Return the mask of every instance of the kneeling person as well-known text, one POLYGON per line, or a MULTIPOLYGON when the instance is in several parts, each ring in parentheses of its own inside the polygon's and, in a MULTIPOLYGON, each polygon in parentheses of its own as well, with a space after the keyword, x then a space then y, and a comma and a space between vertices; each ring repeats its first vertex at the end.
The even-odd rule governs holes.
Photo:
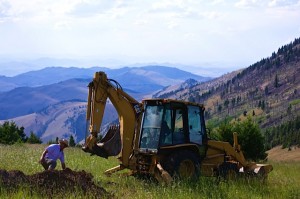
POLYGON ((62 139, 58 141, 60 143, 56 144, 52 144, 47 147, 42 154, 42 155, 39 161, 41 163, 45 170, 51 170, 55 169, 57 162, 56 164, 57 159, 59 159, 61 163, 62 169, 65 169, 66 167, 65 165, 64 154, 63 150, 67 147, 68 147, 68 142, 66 139, 62 139))

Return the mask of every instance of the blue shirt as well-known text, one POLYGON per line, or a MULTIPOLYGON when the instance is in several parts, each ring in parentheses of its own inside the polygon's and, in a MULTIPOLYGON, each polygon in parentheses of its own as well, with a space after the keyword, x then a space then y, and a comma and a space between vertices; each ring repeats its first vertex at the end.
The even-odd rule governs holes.
POLYGON ((58 144, 53 144, 49 145, 46 149, 48 152, 45 157, 48 159, 51 159, 56 161, 58 159, 63 163, 65 162, 64 157, 64 152, 60 150, 60 145, 58 144))

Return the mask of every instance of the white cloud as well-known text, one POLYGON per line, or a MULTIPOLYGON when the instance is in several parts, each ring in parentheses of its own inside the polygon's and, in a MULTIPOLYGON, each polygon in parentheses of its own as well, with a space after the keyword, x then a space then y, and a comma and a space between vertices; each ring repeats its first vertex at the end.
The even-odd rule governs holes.
POLYGON ((169 29, 174 29, 179 26, 179 23, 175 21, 169 21, 168 26, 169 29))
POLYGON ((115 19, 125 16, 128 12, 127 8, 112 8, 112 9, 106 12, 106 14, 112 18, 113 19, 115 19))
POLYGON ((241 8, 255 8, 259 7, 263 8, 272 7, 288 7, 295 6, 299 5, 300 1, 298 0, 267 0, 263 1, 257 0, 240 0, 234 4, 236 7, 241 8))
POLYGON ((70 30, 71 28, 71 26, 69 22, 65 21, 61 21, 56 23, 55 22, 54 29, 57 30, 63 30, 67 29, 70 30))
POLYGON ((236 7, 241 8, 249 8, 258 7, 261 3, 261 1, 255 0, 241 0, 236 3, 235 4, 236 7))
POLYGON ((224 14, 220 12, 213 11, 211 12, 204 12, 200 14, 202 16, 208 19, 218 19, 224 17, 224 14))
POLYGON ((84 1, 80 1, 73 3, 72 9, 70 10, 70 14, 74 15, 72 16, 83 17, 92 17, 96 15, 102 14, 105 12, 114 8, 114 1, 106 1, 88 0, 82 0, 84 1))
POLYGON ((225 0, 213 0, 211 3, 211 5, 218 5, 226 3, 225 2, 225 0))
POLYGON ((148 24, 150 23, 146 20, 142 19, 139 19, 135 21, 134 24, 138 26, 143 26, 148 24))
POLYGON ((266 4, 270 7, 283 7, 298 6, 300 5, 300 1, 298 0, 270 0, 268 4, 266 4))
POLYGON ((196 37, 195 33, 185 33, 184 35, 184 39, 187 40, 194 39, 196 37))
POLYGON ((171 10, 184 9, 184 4, 182 0, 161 0, 163 1, 156 2, 152 4, 152 9, 155 10, 161 10, 159 11, 166 10, 171 10))
POLYGON ((9 16, 10 5, 8 1, 0 1, 0 18, 3 18, 9 16))

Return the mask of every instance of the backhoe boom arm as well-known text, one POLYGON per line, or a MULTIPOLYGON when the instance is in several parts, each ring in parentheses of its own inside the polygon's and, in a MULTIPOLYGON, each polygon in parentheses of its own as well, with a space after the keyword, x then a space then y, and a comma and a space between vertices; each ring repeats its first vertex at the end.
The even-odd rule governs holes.
POLYGON ((107 100, 109 99, 114 106, 118 114, 120 126, 121 144, 122 151, 121 158, 122 164, 126 167, 128 164, 129 158, 133 150, 132 147, 134 144, 136 125, 139 124, 140 116, 142 105, 137 101, 129 95, 123 91, 119 85, 115 86, 110 81, 117 82, 113 80, 109 80, 104 72, 96 72, 92 82, 89 85, 89 89, 86 120, 90 123, 89 130, 90 134, 86 140, 86 142, 84 150, 93 153, 94 148, 97 143, 97 135, 100 131, 100 128, 102 121, 107 100))

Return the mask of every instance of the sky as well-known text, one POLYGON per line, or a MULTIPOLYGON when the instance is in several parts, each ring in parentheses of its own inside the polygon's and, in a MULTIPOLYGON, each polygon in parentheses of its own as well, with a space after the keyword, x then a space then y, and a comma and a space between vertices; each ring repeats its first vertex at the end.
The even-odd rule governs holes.
POLYGON ((128 65, 153 63, 160 64, 170 64, 197 74, 204 73, 202 69, 214 71, 214 75, 246 67, 264 58, 268 57, 280 47, 300 37, 300 0, 25 0, 0 0, 0 75, 12 75, 26 71, 44 67, 52 64, 66 66, 92 67, 90 66, 119 67, 128 65))

